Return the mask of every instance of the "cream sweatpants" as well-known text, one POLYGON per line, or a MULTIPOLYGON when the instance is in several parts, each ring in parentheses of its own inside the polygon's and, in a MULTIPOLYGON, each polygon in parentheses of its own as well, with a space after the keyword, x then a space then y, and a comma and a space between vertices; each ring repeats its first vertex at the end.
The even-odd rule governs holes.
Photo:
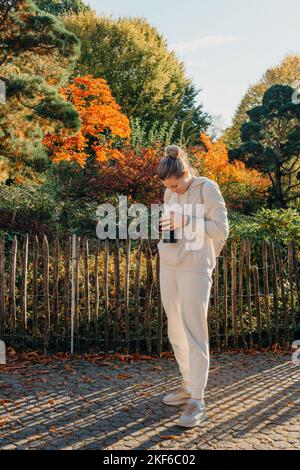
POLYGON ((162 302, 167 315, 168 335, 184 384, 191 393, 192 398, 199 399, 203 399, 208 377, 210 359, 209 354, 209 343, 207 319, 207 314, 212 283, 212 278, 210 274, 198 272, 182 272, 166 268, 161 262, 160 267, 160 289, 162 302))

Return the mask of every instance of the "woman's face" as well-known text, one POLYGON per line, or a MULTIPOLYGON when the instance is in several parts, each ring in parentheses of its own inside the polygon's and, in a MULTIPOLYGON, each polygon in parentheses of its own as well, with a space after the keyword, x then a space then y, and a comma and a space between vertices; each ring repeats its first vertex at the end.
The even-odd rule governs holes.
POLYGON ((183 194, 186 190, 189 184, 191 176, 186 171, 181 177, 177 178, 173 176, 165 179, 162 182, 165 187, 170 189, 173 192, 177 194, 183 194))

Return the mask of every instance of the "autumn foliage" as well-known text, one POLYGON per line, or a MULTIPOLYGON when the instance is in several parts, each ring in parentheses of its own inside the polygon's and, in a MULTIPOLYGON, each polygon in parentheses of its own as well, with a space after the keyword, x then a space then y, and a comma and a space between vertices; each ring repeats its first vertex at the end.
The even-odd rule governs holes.
POLYGON ((114 99, 107 83, 103 78, 94 78, 90 75, 75 78, 74 82, 61 89, 61 92, 65 98, 73 103, 79 113, 82 126, 79 132, 70 136, 70 132, 67 128, 62 130, 57 134, 46 134, 42 142, 51 150, 51 155, 53 162, 57 163, 63 160, 72 161, 77 163, 83 167, 91 154, 95 156, 96 163, 102 164, 112 158, 117 160, 123 158, 123 154, 117 147, 116 142, 120 142, 127 143, 130 136, 130 127, 128 118, 123 114, 120 107, 114 99))
MULTIPOLYGON (((81 130, 74 135, 70 135, 68 129, 61 130, 56 134, 46 134, 42 142, 51 150, 51 156, 54 163, 58 163, 64 160, 78 164, 83 169, 84 173, 80 178, 90 197, 98 199, 112 195, 118 192, 128 196, 129 200, 147 204, 160 202, 163 194, 163 187, 155 176, 157 165, 162 154, 162 150, 159 145, 140 149, 138 153, 130 144, 130 136, 131 132, 128 118, 122 112, 112 95, 106 80, 89 75, 75 78, 73 83, 60 90, 66 100, 70 100, 78 111, 82 125, 81 130), (87 168, 89 159, 94 163, 87 168)), ((235 207, 242 207, 239 191, 242 186, 245 193, 259 193, 264 194, 270 182, 255 170, 246 168, 243 162, 237 160, 231 163, 228 158, 228 149, 222 138, 214 142, 210 137, 202 132, 201 139, 203 146, 188 147, 188 153, 192 159, 192 164, 197 168, 200 175, 204 175, 216 181, 224 191, 228 188, 228 195, 235 207), (237 193, 235 198, 235 188, 237 193)))
POLYGON ((266 192, 270 184, 268 178, 264 177, 257 171, 253 169, 248 169, 243 162, 236 160, 231 163, 228 157, 228 148, 222 137, 215 142, 207 135, 203 132, 200 137, 204 145, 190 148, 190 153, 194 158, 193 165, 197 168, 199 173, 208 177, 216 181, 220 186, 224 192, 229 194, 227 200, 229 207, 231 206, 230 199, 235 208, 243 206, 238 203, 239 194, 235 195, 235 191, 239 192, 240 188, 243 187, 249 195, 252 193, 259 193, 263 196, 266 192))
POLYGON ((156 168, 162 155, 162 149, 158 146, 140 148, 139 154, 130 146, 123 148, 124 159, 119 159, 115 165, 103 165, 99 177, 98 186, 114 192, 120 192, 127 195, 129 200, 133 202, 138 202, 146 204, 158 203, 162 200, 164 186, 158 180, 156 174, 156 168))
POLYGON ((220 185, 226 184, 229 181, 242 182, 246 183, 251 180, 256 186, 264 186, 268 184, 268 179, 263 177, 258 171, 248 169, 243 162, 236 160, 232 163, 229 162, 228 155, 228 149, 222 138, 221 138, 214 143, 209 136, 202 132, 201 137, 204 147, 201 148, 194 153, 201 165, 202 169, 207 177, 214 179, 220 185))

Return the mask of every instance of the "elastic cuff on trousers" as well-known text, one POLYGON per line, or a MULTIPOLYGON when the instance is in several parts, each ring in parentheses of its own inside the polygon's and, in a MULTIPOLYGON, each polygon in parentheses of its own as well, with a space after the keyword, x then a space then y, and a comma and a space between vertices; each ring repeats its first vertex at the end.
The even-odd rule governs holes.
POLYGON ((192 390, 191 394, 191 398, 199 400, 203 400, 204 398, 204 392, 193 392, 192 390))

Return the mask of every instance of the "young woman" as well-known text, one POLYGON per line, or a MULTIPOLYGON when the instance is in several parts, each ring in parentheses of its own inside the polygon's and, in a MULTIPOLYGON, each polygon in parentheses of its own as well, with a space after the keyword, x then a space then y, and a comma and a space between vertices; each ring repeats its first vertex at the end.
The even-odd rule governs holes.
POLYGON ((168 327, 168 335, 182 378, 182 384, 172 392, 163 397, 163 403, 170 405, 186 404, 177 424, 188 427, 195 426, 208 417, 205 412, 204 393, 208 377, 209 365, 209 343, 207 321, 207 313, 212 283, 212 272, 215 267, 217 258, 228 236, 229 228, 225 203, 217 183, 209 178, 197 176, 195 169, 190 166, 186 153, 178 146, 172 145, 165 148, 165 156, 161 159, 157 168, 157 175, 165 187, 164 204, 170 208, 169 215, 160 218, 161 230, 174 230, 176 243, 166 243, 161 240, 158 244, 160 260, 160 287, 162 302, 167 315, 168 327), (196 219, 196 204, 203 204, 202 223, 202 234, 204 241, 190 249, 186 249, 186 243, 189 239, 185 234, 184 227, 196 219), (191 215, 187 214, 183 204, 188 204, 192 211, 191 215), (171 204, 177 204, 182 210, 172 210, 171 204), (179 229, 181 238, 177 239, 179 229))

